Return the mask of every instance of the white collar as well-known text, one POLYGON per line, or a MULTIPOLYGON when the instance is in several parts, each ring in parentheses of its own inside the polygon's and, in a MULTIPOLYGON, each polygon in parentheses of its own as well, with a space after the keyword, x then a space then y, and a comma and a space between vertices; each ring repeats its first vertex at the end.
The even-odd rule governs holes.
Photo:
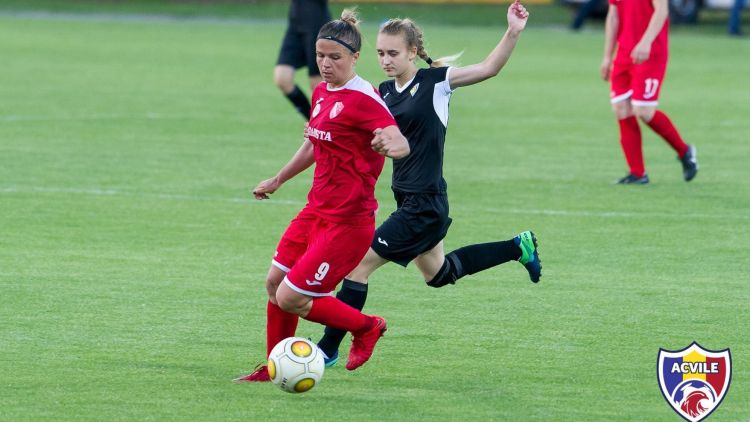
POLYGON ((413 82, 417 75, 418 71, 417 71, 413 77, 402 86, 399 86, 398 82, 394 79, 395 90, 396 89, 398 93, 401 93, 413 82))
POLYGON ((353 77, 344 84, 341 86, 336 88, 332 88, 328 82, 326 86, 326 87, 328 91, 339 91, 347 88, 352 82, 358 78, 358 75, 355 73, 353 77))

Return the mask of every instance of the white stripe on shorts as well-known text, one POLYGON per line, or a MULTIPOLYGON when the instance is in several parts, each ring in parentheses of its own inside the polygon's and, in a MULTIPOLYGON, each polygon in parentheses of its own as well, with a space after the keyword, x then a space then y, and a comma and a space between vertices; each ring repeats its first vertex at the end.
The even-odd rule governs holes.
POLYGON ((333 292, 324 293, 316 292, 311 292, 300 288, 296 286, 285 276, 283 282, 290 288, 296 292, 308 296, 317 297, 332 296, 333 292))
POLYGON ((285 266, 277 261, 272 259, 272 265, 280 269, 286 273, 288 273, 291 269, 285 266))
POLYGON ((625 100, 631 97, 633 93, 632 89, 625 93, 611 98, 611 103, 614 104, 625 100))
POLYGON ((632 99, 631 104, 635 106, 652 106, 654 107, 658 105, 658 101, 645 101, 637 100, 633 100, 632 99))

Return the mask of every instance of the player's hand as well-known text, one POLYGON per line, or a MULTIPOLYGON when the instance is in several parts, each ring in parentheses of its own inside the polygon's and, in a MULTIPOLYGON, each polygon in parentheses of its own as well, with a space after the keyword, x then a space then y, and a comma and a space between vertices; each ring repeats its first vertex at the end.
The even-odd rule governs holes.
POLYGON ((611 72, 612 65, 612 61, 611 58, 605 57, 602 61, 600 68, 601 76, 604 81, 609 81, 611 72))
POLYGON ((260 182, 252 191, 255 199, 260 200, 269 199, 268 194, 274 193, 282 185, 279 182, 278 177, 274 177, 260 182))
POLYGON ((409 154, 410 150, 408 143, 402 135, 397 139, 396 139, 389 135, 382 129, 377 129, 372 133, 375 135, 371 142, 372 149, 382 155, 397 159, 403 158, 409 154))
POLYGON ((507 16, 508 26, 509 30, 514 32, 519 33, 525 28, 529 15, 529 14, 525 7, 521 4, 519 0, 516 0, 509 6, 507 16))
POLYGON ((372 149, 382 155, 387 155, 388 149, 388 141, 390 138, 384 133, 382 129, 377 129, 373 132, 374 136, 371 142, 372 149))
POLYGON ((640 64, 644 62, 649 59, 651 49, 651 45, 645 43, 639 42, 633 49, 631 53, 631 58, 634 64, 640 64))

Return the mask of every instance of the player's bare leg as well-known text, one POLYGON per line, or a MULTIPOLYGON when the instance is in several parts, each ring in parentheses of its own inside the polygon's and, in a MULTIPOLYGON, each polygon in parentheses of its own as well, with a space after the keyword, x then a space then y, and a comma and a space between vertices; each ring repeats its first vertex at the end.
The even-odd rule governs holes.
POLYGON ((367 284, 369 276, 373 273, 380 267, 388 262, 390 262, 381 257, 371 248, 369 248, 365 256, 355 269, 348 275, 346 279, 363 284, 367 284))
POLYGON ((445 258, 443 241, 440 241, 437 245, 430 250, 416 257, 414 261, 415 264, 422 274, 426 283, 434 279, 444 264, 445 258))
POLYGON ((274 82, 275 84, 292 104, 297 111, 307 120, 309 119, 311 107, 310 105, 310 101, 295 83, 294 78, 295 70, 292 66, 286 65, 277 65, 274 69, 274 82))

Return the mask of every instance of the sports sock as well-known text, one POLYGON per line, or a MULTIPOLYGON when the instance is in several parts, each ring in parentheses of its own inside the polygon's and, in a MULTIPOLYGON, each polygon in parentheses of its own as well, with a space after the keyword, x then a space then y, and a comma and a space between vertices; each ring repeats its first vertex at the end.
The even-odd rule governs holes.
POLYGON ((297 111, 301 113, 305 119, 305 120, 309 120, 310 116, 311 106, 310 102, 304 93, 300 89, 297 85, 295 85, 293 91, 285 95, 288 99, 293 105, 297 111))
POLYGON ((630 173, 638 177, 642 177, 645 173, 645 168, 642 150, 642 138, 640 128, 636 116, 631 116, 618 121, 620 129, 620 140, 623 152, 630 170, 630 173))
POLYGON ((689 149, 688 145, 683 140, 678 131, 666 114, 658 110, 656 110, 652 119, 647 123, 651 129, 662 137, 677 153, 681 159, 689 149))
POLYGON ((466 275, 470 275, 512 260, 518 260, 521 255, 521 250, 512 239, 510 240, 470 245, 455 250, 446 255, 446 260, 450 260, 450 264, 451 270, 456 280, 466 275))
POLYGON ((285 312, 278 306, 268 300, 267 307, 267 352, 266 356, 268 356, 275 345, 282 340, 295 334, 299 318, 298 315, 285 312))
MULTIPOLYGON (((348 305, 361 311, 366 301, 368 289, 368 284, 358 283, 347 279, 343 280, 342 287, 337 294, 336 298, 348 305)), ((326 327, 323 336, 318 343, 319 348, 329 357, 332 357, 337 351, 346 334, 346 331, 330 327, 326 327)))
POLYGON ((305 319, 332 327, 351 332, 356 335, 373 327, 376 322, 375 319, 362 313, 358 310, 331 296, 313 297, 312 307, 305 319))

